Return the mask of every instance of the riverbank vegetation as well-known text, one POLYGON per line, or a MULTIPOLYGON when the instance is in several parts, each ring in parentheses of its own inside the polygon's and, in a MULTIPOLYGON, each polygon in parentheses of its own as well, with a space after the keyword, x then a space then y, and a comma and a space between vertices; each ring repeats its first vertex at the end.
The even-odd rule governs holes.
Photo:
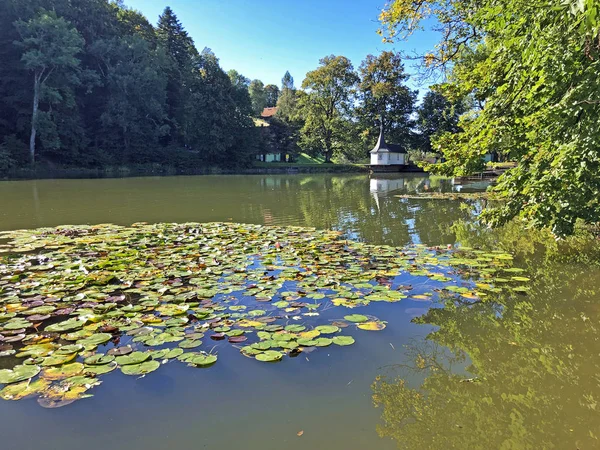
POLYGON ((464 175, 482 170, 484 154, 496 153, 519 164, 503 175, 494 189, 504 200, 498 207, 485 210, 482 218, 491 225, 503 224, 517 217, 536 227, 550 227, 557 237, 572 234, 579 219, 592 224, 600 221, 600 152, 600 87, 597 75, 600 68, 600 6, 593 0, 559 4, 546 0, 524 2, 519 0, 485 1, 428 1, 396 0, 388 4, 381 17, 385 28, 382 32, 387 40, 411 35, 427 19, 434 19, 444 38, 431 53, 423 55, 424 70, 444 72, 448 81, 436 88, 449 99, 470 96, 476 107, 461 116, 458 133, 441 133, 435 137, 433 145, 446 158, 443 163, 428 166, 429 171, 447 175, 464 175))

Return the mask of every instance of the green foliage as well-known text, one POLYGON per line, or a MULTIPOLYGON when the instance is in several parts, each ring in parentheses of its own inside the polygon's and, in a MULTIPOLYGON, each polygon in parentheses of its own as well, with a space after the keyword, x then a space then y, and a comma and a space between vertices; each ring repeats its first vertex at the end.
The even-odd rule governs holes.
POLYGON ((51 106, 58 105, 69 107, 74 107, 72 88, 80 83, 78 75, 80 60, 75 57, 81 52, 84 43, 83 39, 70 23, 63 18, 57 17, 56 13, 41 10, 37 16, 26 22, 21 19, 14 24, 22 39, 14 43, 22 52, 21 60, 25 68, 33 74, 33 108, 31 120, 30 149, 30 163, 35 164, 36 139, 39 126, 41 135, 49 147, 58 147, 60 142, 56 126, 56 115, 52 110, 40 111, 40 102, 44 102, 51 106))
POLYGON ((409 77, 405 71, 401 56, 397 53, 384 51, 378 56, 368 55, 361 65, 359 71, 360 76, 359 93, 361 101, 357 113, 366 130, 369 140, 375 142, 378 136, 381 117, 383 117, 384 127, 389 141, 407 148, 411 146, 413 122, 411 117, 418 92, 410 90, 405 84, 409 77))
POLYGON ((279 89, 276 85, 270 84, 266 86, 265 87, 266 103, 265 107, 273 107, 277 106, 278 101, 280 93, 279 89))
POLYGON ((267 93, 263 82, 259 80, 253 80, 250 84, 248 88, 253 110, 255 115, 259 116, 267 105, 267 93))
POLYGON ((334 150, 344 147, 346 135, 345 128, 345 122, 352 110, 353 91, 358 81, 358 77, 351 63, 346 57, 330 55, 320 60, 320 67, 308 73, 302 85, 303 89, 307 90, 306 94, 300 98, 299 103, 305 123, 302 129, 301 146, 305 149, 317 150, 322 151, 327 163, 331 161, 334 150))
POLYGON ((32 125, 35 130, 36 153, 41 164, 60 166, 99 167, 116 163, 130 165, 161 164, 183 168, 219 165, 233 167, 246 164, 258 145, 258 134, 251 122, 252 111, 248 93, 234 86, 219 66, 218 59, 209 51, 200 54, 173 10, 166 8, 156 28, 140 13, 110 0, 31 0, 27 1, 7 0, 0 3, 0 118, 0 136, 14 136, 5 146, 12 164, 18 167, 26 164, 22 150, 25 142, 30 141, 32 125), (32 121, 32 106, 37 85, 39 96, 37 117, 32 121))
POLYGON ((434 137, 444 133, 456 133, 462 130, 458 125, 460 116, 465 112, 464 102, 460 101, 453 103, 436 90, 430 90, 425 96, 422 103, 417 110, 417 119, 416 124, 419 135, 418 139, 419 143, 418 148, 423 152, 433 152, 431 142, 434 137))
POLYGON ((549 226, 557 237, 572 234, 578 218, 590 223, 600 222, 600 164, 599 89, 597 73, 600 69, 600 24, 597 1, 589 0, 558 5, 548 0, 525 2, 519 0, 418 2, 410 0, 396 0, 382 13, 382 19, 390 28, 389 38, 412 33, 423 19, 433 14, 444 30, 444 39, 435 52, 425 56, 425 63, 431 68, 445 68, 450 80, 440 90, 451 100, 471 94, 479 107, 463 116, 459 125, 463 131, 455 134, 445 133, 434 139, 433 146, 443 152, 446 162, 428 168, 435 172, 450 175, 467 174, 482 169, 482 156, 493 151, 519 163, 517 167, 506 172, 494 189, 505 201, 484 212, 483 217, 490 225, 501 225, 518 216, 538 228, 549 226))

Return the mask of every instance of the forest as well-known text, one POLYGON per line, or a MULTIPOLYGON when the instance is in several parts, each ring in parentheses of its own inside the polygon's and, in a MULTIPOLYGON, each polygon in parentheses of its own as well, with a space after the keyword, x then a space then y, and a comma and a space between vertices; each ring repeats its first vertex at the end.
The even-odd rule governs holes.
POLYGON ((218 57, 208 48, 194 42, 173 10, 167 6, 155 26, 140 12, 128 8, 124 3, 105 0, 7 0, 0 3, 0 123, 0 174, 19 168, 59 167, 100 168, 111 166, 160 165, 179 169, 220 167, 234 170, 249 166, 259 153, 281 151, 293 156, 302 152, 347 162, 364 161, 376 140, 382 118, 391 140, 411 149, 430 151, 430 136, 439 131, 456 131, 459 114, 464 110, 462 101, 451 103, 439 93, 427 92, 421 107, 417 108, 417 92, 406 85, 408 77, 400 54, 389 51, 367 56, 357 70, 345 56, 325 56, 315 70, 308 73, 298 88, 289 72, 283 76, 281 87, 248 78, 234 70, 226 72, 220 66, 218 57), (263 108, 276 106, 279 110, 267 128, 259 120, 263 108))

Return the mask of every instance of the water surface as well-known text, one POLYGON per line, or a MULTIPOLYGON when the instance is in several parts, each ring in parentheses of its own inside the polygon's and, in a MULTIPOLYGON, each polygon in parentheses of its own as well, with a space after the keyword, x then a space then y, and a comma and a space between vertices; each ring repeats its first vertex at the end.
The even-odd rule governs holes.
MULTIPOLYGON (((94 392, 95 396, 60 409, 44 410, 33 400, 0 403, 0 449, 102 450, 109 448, 140 450, 172 448, 241 449, 290 449, 497 448, 599 448, 600 347, 599 343, 598 271, 548 265, 539 268, 530 295, 489 299, 485 302, 451 306, 412 299, 369 307, 369 313, 389 321, 384 332, 362 334, 354 346, 320 350, 277 364, 261 364, 241 356, 231 346, 224 346, 218 364, 209 369, 191 369, 182 364, 171 364, 140 380, 113 372, 94 392)), ((395 196, 407 193, 456 190, 450 180, 417 176, 324 175, 159 177, 115 179, 0 182, 0 230, 71 224, 228 221, 274 225, 296 225, 343 231, 348 237, 370 243, 400 246, 415 244, 444 245, 456 242, 450 226, 457 220, 472 220, 471 212, 455 200, 402 199, 395 196)))

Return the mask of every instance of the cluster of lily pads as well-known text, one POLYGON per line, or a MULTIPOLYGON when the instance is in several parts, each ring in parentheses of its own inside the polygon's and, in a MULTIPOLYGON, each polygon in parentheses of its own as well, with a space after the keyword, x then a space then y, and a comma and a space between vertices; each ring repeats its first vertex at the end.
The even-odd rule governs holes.
POLYGON ((355 341, 348 330, 382 331, 387 322, 366 314, 340 313, 339 319, 322 321, 322 312, 333 307, 355 308, 368 306, 372 302, 398 302, 405 298, 429 299, 440 293, 478 299, 507 287, 524 293, 526 277, 518 276, 520 269, 511 267, 511 256, 500 252, 486 253, 468 249, 449 251, 418 246, 411 249, 369 245, 346 240, 337 232, 291 227, 272 227, 223 223, 139 224, 126 227, 111 225, 57 227, 0 233, 0 384, 4 384, 0 397, 11 401, 36 396, 43 407, 58 407, 89 396, 88 391, 101 383, 101 376, 117 370, 126 375, 143 376, 174 360, 196 367, 209 367, 217 362, 220 345, 235 345, 243 355, 261 362, 273 362, 324 346, 351 346, 355 341), (411 294, 412 286, 399 283, 407 277, 426 280, 431 291, 411 294))

